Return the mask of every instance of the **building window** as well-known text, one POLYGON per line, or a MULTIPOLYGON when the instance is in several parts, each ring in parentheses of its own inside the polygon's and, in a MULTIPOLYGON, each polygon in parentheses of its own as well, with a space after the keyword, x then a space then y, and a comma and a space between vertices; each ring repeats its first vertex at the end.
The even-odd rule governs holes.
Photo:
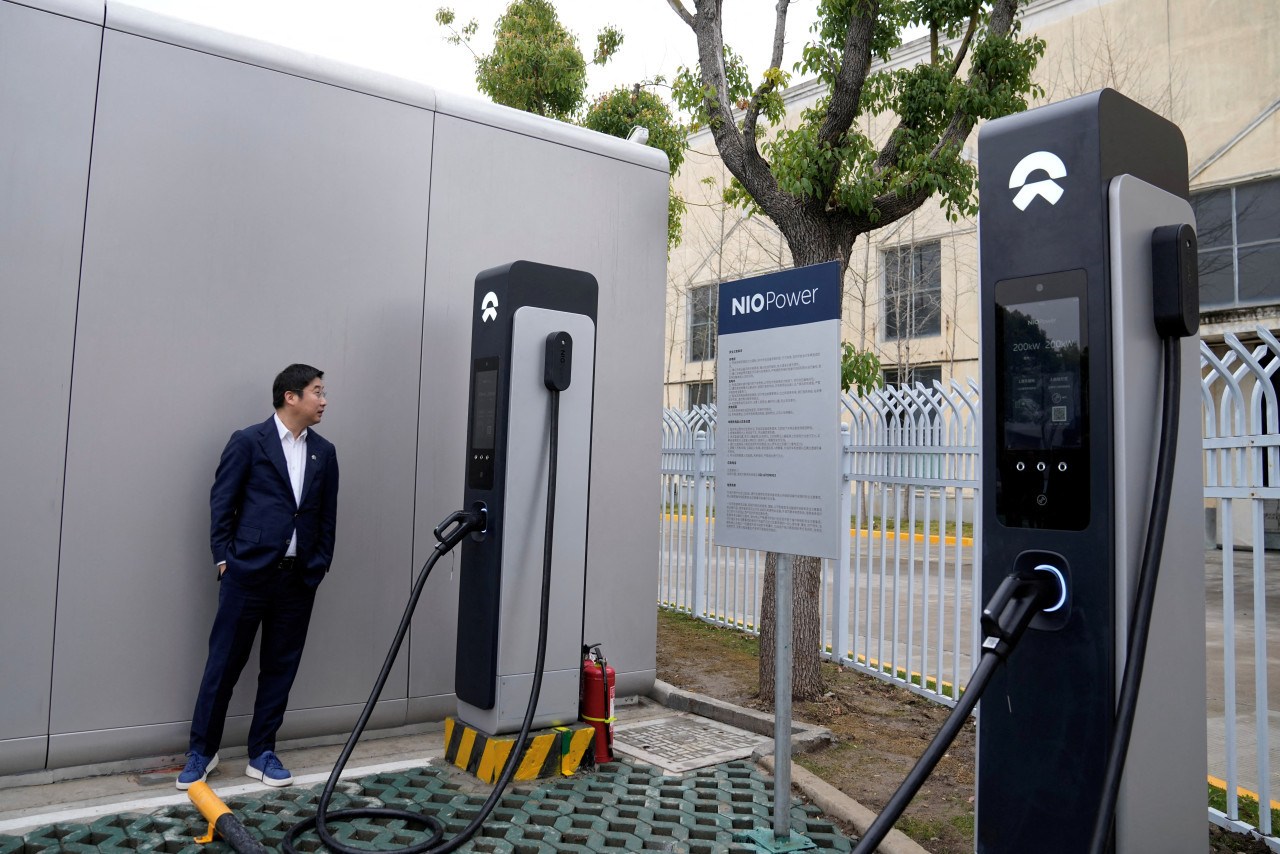
POLYGON ((1199 251, 1199 282, 1201 310, 1257 305, 1280 302, 1280 179, 1271 179, 1193 194, 1191 199, 1197 222, 1197 239, 1199 251))
POLYGON ((713 404, 715 399, 714 381, 696 382, 686 384, 686 409, 692 409, 697 406, 713 404))
POLYGON ((885 340, 896 340, 941 334, 941 254, 940 241, 934 240, 912 245, 893 247, 883 251, 882 256, 885 279, 885 340))
POLYGON ((914 387, 917 382, 932 390, 934 381, 942 381, 941 365, 918 365, 908 367, 902 370, 895 368, 887 368, 883 369, 884 382, 887 387, 896 387, 904 383, 914 387))
POLYGON ((718 285, 712 284, 691 288, 689 298, 689 343, 686 361, 691 362, 710 360, 715 359, 718 307, 718 285))

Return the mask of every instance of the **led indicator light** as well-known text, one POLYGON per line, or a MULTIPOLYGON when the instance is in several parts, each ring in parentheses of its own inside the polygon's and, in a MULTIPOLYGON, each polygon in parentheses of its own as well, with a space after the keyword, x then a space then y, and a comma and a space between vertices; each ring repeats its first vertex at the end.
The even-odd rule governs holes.
POLYGON ((1042 609, 1046 613, 1052 613, 1060 609, 1066 602, 1067 594, 1066 581, 1061 571, 1055 566, 1048 564, 1040 564, 1035 567, 1036 571, 1048 572, 1053 574, 1057 579, 1059 584, 1060 596, 1057 602, 1051 607, 1042 609))

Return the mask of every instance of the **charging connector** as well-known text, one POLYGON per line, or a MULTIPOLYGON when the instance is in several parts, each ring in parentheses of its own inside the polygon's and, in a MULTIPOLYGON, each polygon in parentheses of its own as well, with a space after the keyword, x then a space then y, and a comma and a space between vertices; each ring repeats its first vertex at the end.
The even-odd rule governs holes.
POLYGON ((1180 338, 1197 334, 1199 319, 1198 265, 1198 246, 1195 232, 1191 225, 1185 223, 1158 227, 1152 231, 1152 266, 1154 318, 1157 331, 1161 338, 1180 338))
POLYGON ((1001 658, 1007 657, 1035 616, 1042 611, 1049 612, 1059 609, 1066 600, 1067 591, 1061 570, 1044 571, 1037 567, 1033 571, 1012 573, 1005 578, 982 612, 981 623, 984 635, 983 649, 994 653, 1001 658))
POLYGON ((483 502, 475 502, 471 510, 459 510, 451 514, 439 523, 433 532, 443 551, 448 552, 468 534, 472 534, 473 538, 480 539, 487 529, 488 511, 483 502))
POLYGON ((544 370, 544 384, 550 390, 556 392, 564 391, 570 385, 572 369, 573 340, 568 332, 560 331, 549 334, 546 339, 544 370))

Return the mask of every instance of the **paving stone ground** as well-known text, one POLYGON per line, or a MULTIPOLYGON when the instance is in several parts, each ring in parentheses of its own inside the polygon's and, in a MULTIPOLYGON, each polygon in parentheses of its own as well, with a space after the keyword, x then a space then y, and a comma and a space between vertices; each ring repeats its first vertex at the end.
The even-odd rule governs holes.
MULTIPOLYGON (((734 838, 755 828, 772 826, 773 779, 762 776, 750 761, 735 761, 670 777, 647 765, 618 760, 569 777, 509 788, 483 829, 459 851, 493 854, 528 854, 661 851, 682 854, 755 854, 755 845, 734 838)), ((86 825, 59 824, 40 827, 21 836, 0 836, 0 854, 52 854, 56 852, 115 854, 222 854, 231 848, 219 840, 202 846, 194 841, 208 826, 193 806, 176 806, 145 815, 128 813, 104 817, 86 825)), ((488 792, 447 765, 433 765, 400 773, 375 775, 340 784, 330 810, 362 806, 394 806, 434 816, 445 824, 449 839, 476 815, 488 792)), ((271 791, 258 798, 231 798, 225 803, 266 847, 278 851, 285 832, 296 822, 313 814, 322 785, 271 791)), ((330 825, 336 839, 370 851, 390 850, 421 842, 429 835, 398 820, 358 819, 351 823, 330 825)), ((792 828, 813 840, 822 851, 849 852, 853 846, 815 807, 792 800, 792 828)), ((312 832, 301 837, 298 848, 306 853, 324 851, 312 832)))

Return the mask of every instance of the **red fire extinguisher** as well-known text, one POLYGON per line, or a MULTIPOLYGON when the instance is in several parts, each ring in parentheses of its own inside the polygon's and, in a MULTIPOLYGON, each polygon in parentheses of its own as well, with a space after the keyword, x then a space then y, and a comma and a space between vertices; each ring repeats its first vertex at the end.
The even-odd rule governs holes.
POLYGON ((597 763, 612 761, 613 728, 614 720, 615 670, 609 667, 598 643, 584 648, 586 652, 583 664, 580 698, 580 718, 596 728, 595 751, 597 763))

